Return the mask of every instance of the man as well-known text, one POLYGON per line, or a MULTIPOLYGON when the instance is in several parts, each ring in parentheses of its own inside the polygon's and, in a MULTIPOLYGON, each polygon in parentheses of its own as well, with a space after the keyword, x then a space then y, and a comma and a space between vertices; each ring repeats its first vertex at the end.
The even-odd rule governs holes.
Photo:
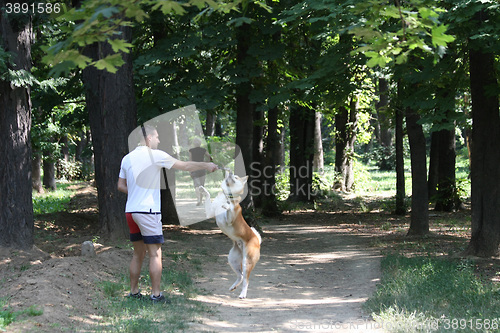
POLYGON ((149 267, 152 289, 151 299, 154 303, 167 301, 160 290, 160 286, 162 271, 162 259, 161 246, 164 242, 161 219, 160 188, 160 176, 162 168, 173 168, 191 172, 199 170, 215 171, 217 167, 214 163, 187 161, 178 160, 157 148, 160 142, 158 132, 153 126, 144 125, 143 130, 144 136, 141 140, 141 144, 122 159, 118 182, 118 190, 127 194, 126 216, 130 231, 130 239, 133 244, 134 251, 130 266, 130 280, 131 288, 129 296, 138 298, 142 297, 138 284, 143 260, 147 251, 149 255, 149 267))

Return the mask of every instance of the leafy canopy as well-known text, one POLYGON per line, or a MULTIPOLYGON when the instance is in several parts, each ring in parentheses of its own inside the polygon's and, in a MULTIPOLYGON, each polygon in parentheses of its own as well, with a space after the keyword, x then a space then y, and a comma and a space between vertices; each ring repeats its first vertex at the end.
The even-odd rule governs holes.
POLYGON ((45 48, 47 55, 42 59, 45 63, 53 66, 52 73, 58 75, 71 69, 77 67, 82 69, 88 66, 94 66, 101 70, 105 69, 114 74, 123 63, 120 52, 128 53, 133 46, 120 35, 119 27, 132 26, 138 23, 142 23, 153 11, 160 11, 165 15, 185 15, 187 7, 195 7, 199 9, 201 15, 214 11, 228 12, 232 10, 239 10, 240 5, 244 7, 251 1, 265 8, 266 6, 264 2, 257 0, 236 0, 230 1, 198 0, 190 0, 186 2, 166 0, 85 0, 80 7, 68 9, 64 6, 64 13, 57 18, 61 32, 61 38, 51 45, 45 48), (97 42, 109 42, 115 53, 100 59, 92 59, 83 53, 84 47, 97 42))
POLYGON ((420 50, 426 53, 434 55, 435 60, 445 54, 447 44, 454 41, 456 37, 446 34, 448 26, 440 22, 440 15, 445 10, 437 6, 438 2, 423 0, 410 0, 402 2, 396 0, 395 4, 382 0, 371 0, 356 3, 353 10, 361 19, 351 27, 350 32, 365 43, 356 49, 353 53, 362 53, 369 58, 367 65, 371 67, 379 66, 384 67, 390 63, 401 64, 406 63, 410 54, 416 54, 413 50, 420 50))

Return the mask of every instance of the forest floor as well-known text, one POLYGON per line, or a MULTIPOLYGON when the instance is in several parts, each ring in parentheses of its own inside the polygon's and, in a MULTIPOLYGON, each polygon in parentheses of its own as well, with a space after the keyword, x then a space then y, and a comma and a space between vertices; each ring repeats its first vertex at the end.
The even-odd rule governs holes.
MULTIPOLYGON (((381 256, 390 251, 409 255, 428 254, 453 257, 459 255, 466 245, 470 230, 463 225, 470 222, 470 211, 446 214, 431 214, 432 234, 424 238, 410 238, 405 236, 410 216, 399 217, 377 209, 375 198, 366 198, 360 206, 360 201, 346 196, 344 200, 316 205, 316 210, 305 208, 284 213, 279 219, 259 219, 263 232, 261 259, 252 273, 247 299, 238 299, 239 290, 232 292, 227 291, 235 277, 227 262, 227 254, 231 246, 230 240, 217 229, 215 223, 208 221, 185 227, 164 225, 166 240, 164 252, 189 253, 200 260, 201 271, 191 273, 200 292, 194 299, 211 309, 191 323, 189 331, 200 332, 358 332, 382 331, 363 309, 362 304, 374 291, 381 275, 379 264, 381 256)), ((0 299, 7 299, 9 309, 18 310, 34 305, 42 308, 43 314, 14 322, 6 328, 8 332, 68 331, 85 332, 98 330, 103 302, 95 291, 100 281, 108 281, 127 273, 132 251, 127 242, 113 243, 96 238, 98 228, 96 190, 88 185, 75 185, 76 193, 65 212, 38 216, 35 222, 35 248, 31 251, 14 251, 0 248, 0 299), (96 257, 80 257, 81 242, 94 239, 98 253, 96 257)), ((477 266, 478 274, 493 281, 497 278, 498 260, 481 260, 477 266)), ((168 270, 171 256, 164 256, 164 270, 168 270)))

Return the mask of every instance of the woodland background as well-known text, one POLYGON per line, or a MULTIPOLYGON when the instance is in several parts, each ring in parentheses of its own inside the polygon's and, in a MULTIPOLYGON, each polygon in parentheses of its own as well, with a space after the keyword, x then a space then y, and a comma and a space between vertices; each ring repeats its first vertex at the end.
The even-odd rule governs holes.
MULTIPOLYGON (((356 186, 355 168, 362 155, 376 162, 381 169, 397 169, 396 213, 405 214, 404 156, 408 153, 411 161, 411 222, 407 233, 417 235, 429 233, 429 208, 448 211, 460 208, 460 184, 455 177, 457 148, 467 149, 471 168, 472 235, 467 252, 479 256, 496 255, 500 241, 500 126, 498 77, 500 36, 500 5, 495 1, 448 0, 342 1, 180 1, 139 0, 47 1, 43 13, 28 10, 8 13, 8 1, 2 0, 0 22, 0 153, 4 160, 0 165, 0 246, 28 248, 33 244, 32 190, 55 189, 55 178, 94 179, 98 190, 100 231, 104 237, 125 237, 127 230, 123 218, 124 197, 117 192, 116 183, 121 158, 128 152, 127 136, 139 124, 155 116, 194 103, 200 111, 207 141, 233 141, 241 147, 247 170, 252 170, 250 188, 274 188, 280 173, 288 171, 288 201, 312 201, 323 190, 353 191, 356 186), (323 176, 332 169, 332 177, 323 176)), ((244 204, 247 212, 261 210, 264 215, 280 214, 280 198, 271 190, 252 196, 244 204)), ((165 197, 164 217, 175 218, 170 199, 165 197)))

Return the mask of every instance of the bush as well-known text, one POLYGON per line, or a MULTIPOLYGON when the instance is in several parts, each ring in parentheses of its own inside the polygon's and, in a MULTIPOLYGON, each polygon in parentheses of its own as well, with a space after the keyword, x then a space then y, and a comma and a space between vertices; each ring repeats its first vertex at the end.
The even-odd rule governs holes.
POLYGON ((82 180, 82 163, 78 161, 68 161, 64 159, 59 159, 56 164, 57 172, 57 178, 63 180, 69 181, 76 180, 82 180))

